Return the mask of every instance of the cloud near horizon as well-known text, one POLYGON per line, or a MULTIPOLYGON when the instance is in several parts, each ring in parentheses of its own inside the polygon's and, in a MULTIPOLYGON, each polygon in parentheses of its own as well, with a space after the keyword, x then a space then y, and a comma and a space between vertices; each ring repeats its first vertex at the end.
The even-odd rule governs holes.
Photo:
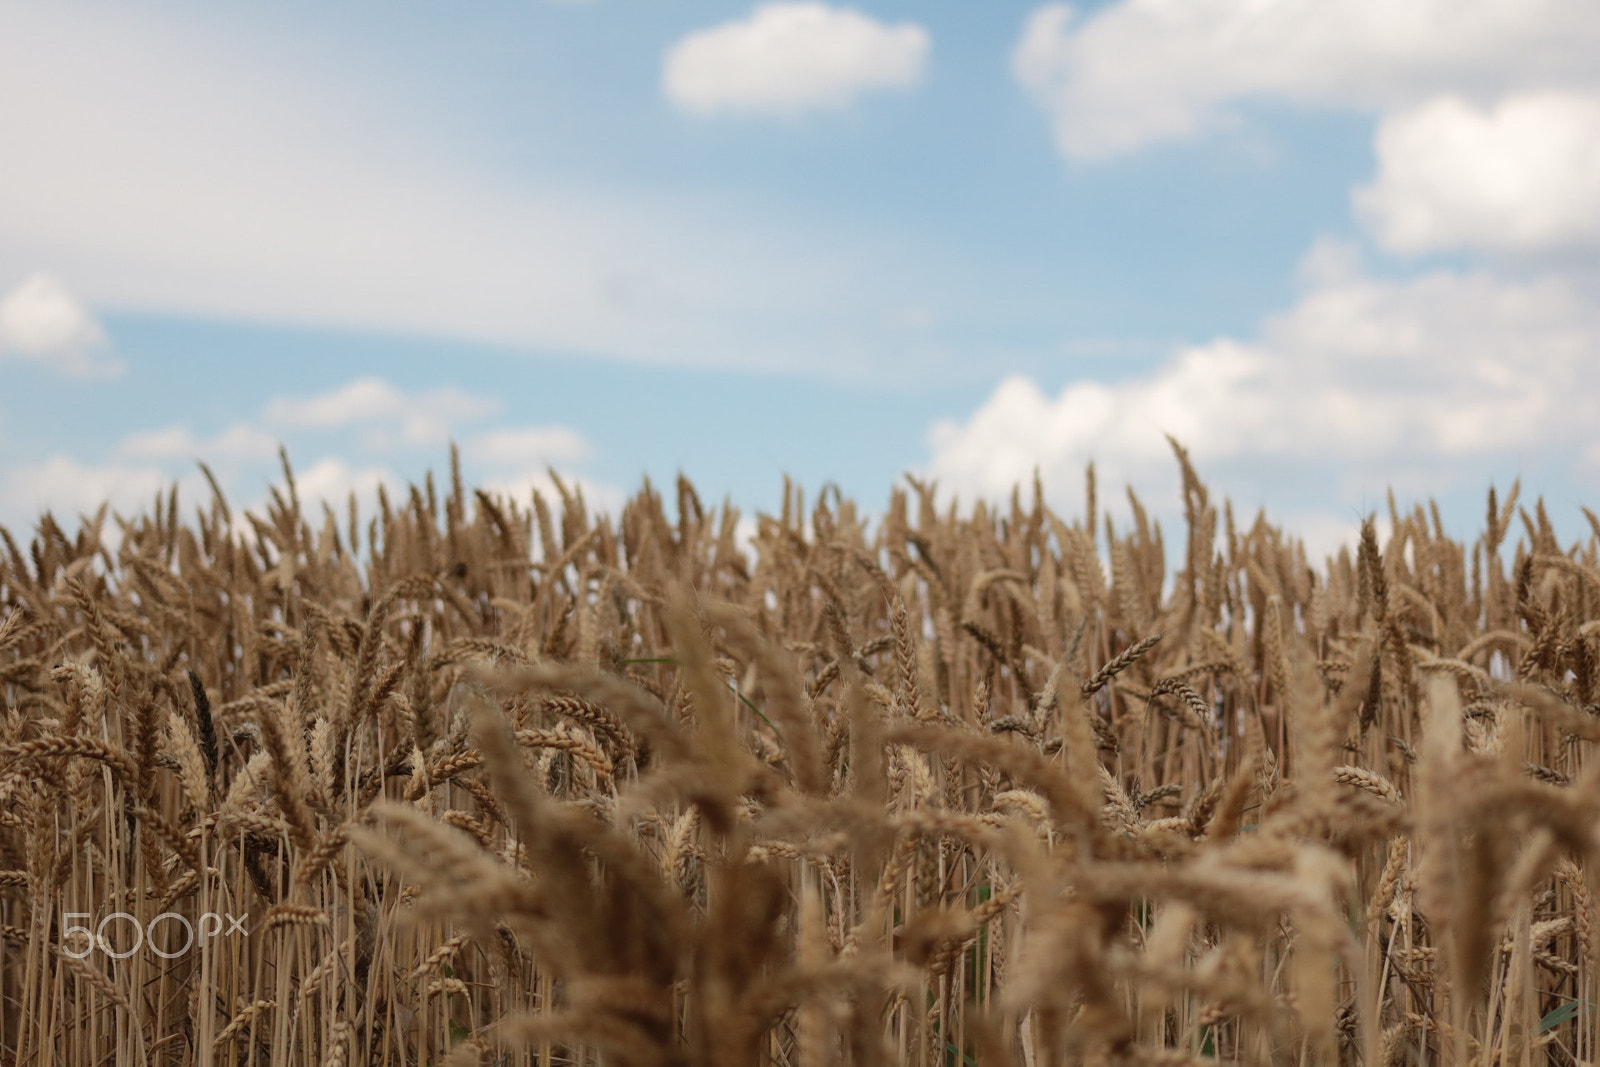
POLYGON ((451 425, 476 421, 495 415, 504 405, 491 398, 477 396, 451 386, 408 395, 385 380, 368 376, 326 393, 306 398, 278 397, 268 402, 262 415, 266 421, 287 427, 332 430, 361 427, 365 434, 363 442, 369 451, 381 452, 397 445, 439 447, 449 442, 451 425))
POLYGON ((1416 3, 1205 0, 1181 4, 1120 0, 1083 17, 1065 4, 1044 5, 1030 16, 1013 52, 1013 76, 1049 116, 1058 151, 1078 167, 1241 123, 1240 104, 1267 102, 1371 112, 1376 174, 1350 192, 1352 215, 1377 250, 1400 258, 1442 252, 1477 258, 1476 266, 1425 266, 1407 276, 1405 259, 1368 267, 1361 243, 1324 237, 1313 243, 1299 265, 1300 293, 1289 307, 1262 316, 1253 334, 1179 346, 1159 367, 1128 381, 1073 383, 1051 397, 1026 377, 1009 377, 968 417, 931 428, 927 469, 951 493, 1002 500, 1038 466, 1047 489, 1074 498, 1091 457, 1104 486, 1131 484, 1169 518, 1177 512, 1178 476, 1165 433, 1186 445, 1201 474, 1234 499, 1272 498, 1329 549, 1354 533, 1354 511, 1386 488, 1431 495, 1481 488, 1490 470, 1518 469, 1534 457, 1563 469, 1566 484, 1600 486, 1600 448, 1589 443, 1600 412, 1600 313, 1595 272, 1570 255, 1600 242, 1600 7, 1577 0, 1423 0, 1416 3))
POLYGON ((177 483, 184 500, 208 500, 211 491, 194 464, 203 459, 213 470, 236 509, 259 511, 265 504, 265 486, 282 481, 277 450, 284 444, 293 462, 298 495, 312 514, 325 503, 342 515, 353 492, 364 514, 371 516, 379 483, 395 495, 409 482, 396 471, 408 457, 458 441, 465 474, 473 484, 528 504, 535 489, 554 501, 560 499, 551 469, 570 487, 580 487, 590 508, 619 513, 627 495, 619 488, 593 479, 583 469, 596 453, 590 441, 562 425, 487 425, 502 407, 492 399, 454 388, 406 391, 381 378, 368 377, 315 395, 272 397, 255 418, 240 420, 209 437, 197 436, 188 425, 176 424, 126 435, 99 459, 85 459, 58 451, 37 462, 9 465, 0 481, 0 525, 21 518, 31 525, 43 511, 91 515, 103 501, 122 513, 147 507, 157 494, 177 483))
POLYGON ((941 422, 930 430, 928 472, 948 493, 1003 500, 1039 466, 1047 491, 1075 499, 1085 462, 1093 459, 1103 484, 1119 490, 1126 481, 1167 515, 1177 508, 1177 469, 1164 434, 1174 435, 1221 491, 1237 498, 1253 498, 1269 485, 1288 507, 1310 507, 1318 494, 1325 498, 1315 521, 1326 522, 1328 504, 1352 506, 1385 487, 1442 494, 1454 488, 1473 488, 1496 461, 1521 454, 1571 455, 1573 478, 1600 486, 1589 441, 1600 414, 1600 309, 1587 293, 1559 274, 1514 283, 1483 272, 1436 271, 1400 282, 1373 278, 1321 247, 1308 288, 1288 311, 1265 319, 1256 338, 1246 341, 1225 338, 1183 348, 1149 374, 1116 383, 1078 382, 1049 397, 1028 377, 1008 377, 967 419, 941 422))

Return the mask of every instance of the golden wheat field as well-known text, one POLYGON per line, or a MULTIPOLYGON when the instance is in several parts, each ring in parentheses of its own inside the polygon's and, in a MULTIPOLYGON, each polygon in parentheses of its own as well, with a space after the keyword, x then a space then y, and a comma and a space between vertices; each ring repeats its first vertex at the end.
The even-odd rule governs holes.
POLYGON ((1211 497, 1178 446, 1186 524, 1177 558, 1134 494, 1124 530, 1089 496, 1069 519, 1024 486, 1006 507, 943 508, 915 478, 870 519, 833 491, 808 501, 793 487, 747 546, 731 510, 706 508, 686 480, 669 502, 647 484, 615 518, 593 516, 575 489, 521 503, 430 481, 366 514, 302 510, 289 466, 264 515, 235 515, 219 491, 187 516, 173 492, 136 518, 92 517, 71 538, 47 515, 28 545, 6 532, 0 566, 0 1064, 21 1065, 791 1065, 1574 1064, 1600 1060, 1595 906, 1600 883, 1600 533, 1563 549, 1543 508, 1489 492, 1485 529, 1471 545, 1448 539, 1434 510, 1395 511, 1331 561, 1309 560, 1293 536, 1211 497))

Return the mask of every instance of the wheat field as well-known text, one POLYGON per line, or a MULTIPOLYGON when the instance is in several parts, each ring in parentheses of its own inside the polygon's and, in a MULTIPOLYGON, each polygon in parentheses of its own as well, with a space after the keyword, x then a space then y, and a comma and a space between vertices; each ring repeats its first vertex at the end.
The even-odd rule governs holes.
POLYGON ((1447 538, 1436 509, 1395 510, 1332 560, 1311 560, 1288 532, 1213 499, 1176 442, 1186 526, 1171 549, 1133 492, 1120 530, 1089 490, 1075 519, 1047 508, 1036 482, 1001 507, 946 508, 915 478, 870 519, 834 490, 808 501, 794 486, 746 545, 734 510, 706 508, 686 480, 669 503, 647 483, 616 517, 595 516, 568 485, 530 505, 428 480, 370 513, 303 509, 288 465, 263 514, 234 514, 220 490, 186 516, 173 490, 135 518, 92 516, 71 536, 46 515, 28 545, 0 529, 0 1065, 31 1065, 793 1065, 1576 1064, 1600 1060, 1595 904, 1600 884, 1600 533, 1563 548, 1543 507, 1489 491, 1484 531, 1469 545, 1447 538))

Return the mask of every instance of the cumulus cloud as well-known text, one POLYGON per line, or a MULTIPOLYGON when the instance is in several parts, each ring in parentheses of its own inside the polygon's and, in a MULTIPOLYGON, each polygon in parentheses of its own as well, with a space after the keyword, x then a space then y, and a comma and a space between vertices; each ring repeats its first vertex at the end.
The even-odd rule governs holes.
POLYGON ((1038 466, 1047 485, 1072 494, 1084 464, 1092 458, 1108 483, 1162 492, 1174 485, 1175 469, 1164 434, 1173 434, 1222 486, 1254 493, 1270 487, 1277 498, 1355 503, 1361 492, 1411 486, 1434 493, 1480 477, 1484 461, 1520 451, 1579 455, 1600 415, 1600 369, 1592 356, 1600 342, 1600 309, 1570 280, 1554 275, 1516 284, 1484 273, 1437 272, 1405 281, 1374 280, 1344 265, 1315 282, 1288 311, 1268 319, 1253 342, 1224 339, 1183 349, 1150 374, 1115 384, 1079 382, 1050 397, 1028 378, 1010 377, 966 420, 939 423, 930 431, 930 473, 963 497, 1004 498, 1038 466))
POLYGON ((1388 250, 1410 253, 1464 248, 1509 251, 1570 247, 1600 241, 1600 95, 1568 92, 1537 92, 1511 95, 1490 107, 1479 107, 1457 96, 1444 96, 1384 118, 1376 134, 1377 177, 1354 194, 1355 210, 1369 229, 1388 250))
POLYGON ((122 366, 108 355, 109 340, 95 316, 51 273, 39 271, 0 299, 0 357, 11 356, 32 360, 79 378, 114 376, 122 372, 122 366))
POLYGON ((844 107, 868 90, 914 87, 922 78, 930 48, 928 31, 912 23, 887 25, 857 11, 816 2, 764 3, 746 18, 692 33, 671 47, 664 58, 663 87, 668 98, 681 109, 698 113, 794 113, 810 109, 844 107))
POLYGON ((932 428, 930 473, 966 496, 1004 497, 1037 466, 1057 492, 1078 492, 1083 464, 1092 457, 1108 480, 1176 496, 1176 470, 1163 434, 1171 432, 1232 496, 1268 495, 1324 547, 1342 539, 1387 487, 1436 495, 1481 479, 1487 468, 1523 457, 1560 457, 1579 482, 1600 476, 1600 449, 1587 444, 1600 410, 1600 315, 1589 279, 1567 258, 1524 254, 1592 249, 1600 235, 1600 69, 1591 60, 1600 44, 1600 8, 1585 0, 1352 0, 1348 2, 1217 0, 1116 0, 1084 18, 1062 3, 1033 12, 1011 56, 1016 79, 1050 115, 1059 150, 1071 159, 1103 158, 1236 124, 1240 105, 1261 100, 1374 112, 1376 175, 1351 195, 1356 218, 1381 249, 1393 253, 1456 251, 1524 256, 1522 277, 1491 270, 1436 270, 1408 278, 1380 278, 1365 269, 1358 244, 1319 238, 1299 265, 1300 296, 1288 309, 1264 317, 1253 338, 1226 337, 1183 347, 1148 375, 1116 383, 1077 383, 1050 397, 1027 378, 1009 378, 968 418, 932 428))
POLYGON ((1082 19, 1069 4, 1048 4, 1031 13, 1011 57, 1016 80, 1050 116, 1059 150, 1073 158, 1108 157, 1160 141, 1189 137, 1236 120, 1231 103, 1269 98, 1306 104, 1388 111, 1454 91, 1482 100, 1533 87, 1593 85, 1600 73, 1592 59, 1600 48, 1600 8, 1588 0, 1388 0, 1279 0, 1270 4, 1236 0, 1187 0, 1183 3, 1119 0, 1082 19))

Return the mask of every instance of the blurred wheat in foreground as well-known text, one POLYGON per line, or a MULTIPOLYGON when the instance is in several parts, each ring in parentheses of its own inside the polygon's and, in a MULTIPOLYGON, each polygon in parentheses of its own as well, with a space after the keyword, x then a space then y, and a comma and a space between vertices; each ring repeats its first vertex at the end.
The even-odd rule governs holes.
POLYGON ((1392 513, 1385 543, 1369 520, 1355 549, 1321 564, 1262 518, 1246 529, 1206 491, 1177 445, 1187 526, 1182 568, 1167 576, 1162 535, 1133 496, 1131 530, 1101 520, 1090 475, 1086 513, 1070 523, 1033 498, 962 517, 914 479, 871 524, 835 492, 761 518, 753 552, 735 537, 736 513, 707 510, 684 480, 671 510, 647 484, 615 520, 590 517, 578 492, 517 504, 430 481, 370 516, 303 513, 290 472, 264 516, 234 517, 220 493, 186 526, 173 493, 110 539, 104 511, 71 539, 47 516, 26 549, 6 533, 0 574, 0 1065, 649 1065, 1572 1064, 1600 1059, 1596 900, 1600 892, 1600 535, 1563 550, 1544 512, 1489 493, 1487 530, 1469 546, 1445 538, 1436 512, 1392 513))

